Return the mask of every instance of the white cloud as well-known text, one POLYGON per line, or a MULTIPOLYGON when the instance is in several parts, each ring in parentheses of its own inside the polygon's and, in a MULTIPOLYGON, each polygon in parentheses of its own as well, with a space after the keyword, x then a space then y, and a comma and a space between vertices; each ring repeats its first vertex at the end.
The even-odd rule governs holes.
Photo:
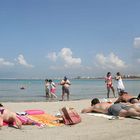
POLYGON ((23 55, 21 54, 20 54, 17 59, 18 63, 21 65, 25 66, 26 67, 30 67, 31 68, 35 66, 32 65, 27 63, 23 55))
POLYGON ((57 59, 57 57, 56 52, 51 52, 53 53, 49 53, 47 56, 49 59, 55 62, 57 59))
POLYGON ((140 48, 140 37, 136 37, 135 39, 134 37, 134 48, 140 48))
POLYGON ((125 62, 122 60, 117 56, 113 53, 110 53, 109 55, 105 57, 103 54, 98 54, 96 55, 97 65, 105 69, 111 68, 112 69, 121 68, 125 68, 126 66, 125 62))
POLYGON ((79 58, 75 58, 72 56, 73 54, 70 48, 65 48, 61 49, 61 50, 59 54, 59 56, 63 59, 65 63, 65 67, 74 66, 79 66, 81 63, 81 59, 79 58))
POLYGON ((65 68, 69 67, 73 68, 74 67, 79 67, 81 64, 81 58, 75 58, 73 57, 73 53, 70 48, 62 48, 60 52, 58 52, 58 55, 56 52, 50 53, 46 56, 52 61, 56 61, 56 58, 59 62, 60 58, 61 58, 61 59, 64 63, 64 67, 67 67, 65 68))
POLYGON ((49 68, 52 70, 61 70, 62 72, 63 68, 64 67, 58 66, 50 66, 49 68))
POLYGON ((7 66, 14 66, 14 63, 12 63, 8 61, 7 62, 4 58, 0 58, 0 66, 4 66, 2 65, 7 66))

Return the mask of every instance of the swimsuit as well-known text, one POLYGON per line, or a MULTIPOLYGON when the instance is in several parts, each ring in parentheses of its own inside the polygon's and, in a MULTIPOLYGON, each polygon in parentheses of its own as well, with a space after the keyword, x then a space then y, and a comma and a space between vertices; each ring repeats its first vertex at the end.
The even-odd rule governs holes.
POLYGON ((125 90, 125 88, 121 78, 118 79, 117 88, 118 92, 122 91, 120 90, 125 90))
POLYGON ((124 110, 128 110, 132 107, 128 106, 124 105, 125 104, 118 103, 117 104, 113 104, 112 106, 108 108, 108 114, 110 115, 119 116, 119 114, 122 109, 124 110))
POLYGON ((0 109, 0 112, 2 115, 5 109, 0 109))
POLYGON ((108 88, 112 88, 113 86, 112 82, 111 84, 107 84, 107 86, 108 88))
POLYGON ((62 87, 62 93, 65 94, 65 93, 70 94, 69 88, 70 84, 70 82, 71 81, 68 80, 64 81, 64 83, 62 87))
POLYGON ((107 88, 112 88, 113 87, 112 80, 112 76, 108 76, 110 77, 106 77, 105 80, 107 83, 107 88))
POLYGON ((69 94, 69 88, 68 87, 62 86, 62 92, 65 93, 69 94))
POLYGON ((128 102, 132 103, 132 100, 135 99, 140 100, 138 98, 134 97, 130 99, 129 100, 128 102))

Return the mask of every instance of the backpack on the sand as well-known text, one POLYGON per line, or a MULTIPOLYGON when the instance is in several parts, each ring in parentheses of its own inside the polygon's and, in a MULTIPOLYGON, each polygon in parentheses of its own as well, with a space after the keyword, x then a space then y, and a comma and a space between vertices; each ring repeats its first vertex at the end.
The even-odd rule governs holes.
POLYGON ((69 125, 71 125, 76 124, 81 122, 81 118, 79 114, 78 114, 74 108, 70 108, 64 107, 59 111, 61 112, 64 124, 69 125))

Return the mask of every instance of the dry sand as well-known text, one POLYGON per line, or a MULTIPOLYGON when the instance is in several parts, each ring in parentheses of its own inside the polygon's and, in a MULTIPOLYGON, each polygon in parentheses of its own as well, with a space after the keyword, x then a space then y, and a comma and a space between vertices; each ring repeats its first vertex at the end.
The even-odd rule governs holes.
POLYGON ((72 107, 76 109, 79 114, 81 115, 82 121, 81 123, 71 126, 66 126, 66 125, 59 127, 52 127, 38 128, 37 126, 31 125, 24 125, 21 130, 10 127, 4 126, 0 131, 0 140, 139 140, 140 138, 140 119, 138 119, 126 118, 122 120, 109 120, 106 118, 100 117, 90 116, 86 114, 81 114, 80 111, 84 108, 89 106, 90 104, 90 100, 79 100, 77 101, 69 101, 47 102, 32 102, 26 103, 28 102, 20 103, 3 103, 4 106, 16 112, 21 112, 28 109, 41 109, 45 111, 45 112, 49 114, 54 115, 58 113, 60 108, 64 106, 72 107))

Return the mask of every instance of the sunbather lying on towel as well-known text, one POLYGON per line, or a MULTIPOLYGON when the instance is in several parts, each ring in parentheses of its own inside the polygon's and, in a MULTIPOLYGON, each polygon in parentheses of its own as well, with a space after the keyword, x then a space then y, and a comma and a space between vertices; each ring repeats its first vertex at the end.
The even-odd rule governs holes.
POLYGON ((95 112, 102 113, 110 115, 118 116, 123 117, 138 116, 140 116, 140 108, 139 106, 134 104, 130 104, 129 106, 125 104, 121 103, 112 104, 107 102, 101 102, 101 104, 98 98, 94 98, 91 102, 91 107, 86 108, 81 111, 83 113, 88 113, 95 112))
POLYGON ((116 103, 125 102, 133 103, 132 104, 136 103, 140 103, 140 94, 137 96, 139 97, 135 97, 131 95, 124 91, 120 91, 118 99, 114 102, 116 103))
POLYGON ((14 122, 17 127, 18 128, 20 129, 22 125, 21 121, 16 117, 16 113, 12 112, 4 107, 1 103, 0 106, 0 129, 3 125, 3 122, 5 122, 9 124, 9 125, 13 125, 14 122))

